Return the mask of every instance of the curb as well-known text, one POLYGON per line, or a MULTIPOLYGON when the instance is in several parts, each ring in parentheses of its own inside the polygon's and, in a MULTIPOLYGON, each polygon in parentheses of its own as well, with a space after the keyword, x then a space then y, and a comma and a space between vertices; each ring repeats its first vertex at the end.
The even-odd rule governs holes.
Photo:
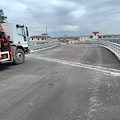
POLYGON ((35 53, 33 52, 41 51, 53 48, 60 46, 58 45, 50 47, 40 49, 34 50, 30 50, 30 53, 35 53))

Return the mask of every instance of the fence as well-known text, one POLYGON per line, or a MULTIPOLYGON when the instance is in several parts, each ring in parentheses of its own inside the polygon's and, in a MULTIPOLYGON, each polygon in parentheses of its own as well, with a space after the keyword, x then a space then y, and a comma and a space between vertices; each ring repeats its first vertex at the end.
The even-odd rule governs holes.
POLYGON ((60 44, 59 40, 57 39, 51 39, 51 40, 37 41, 29 41, 28 45, 29 43, 29 49, 32 50, 36 50, 50 47, 57 46, 60 44))

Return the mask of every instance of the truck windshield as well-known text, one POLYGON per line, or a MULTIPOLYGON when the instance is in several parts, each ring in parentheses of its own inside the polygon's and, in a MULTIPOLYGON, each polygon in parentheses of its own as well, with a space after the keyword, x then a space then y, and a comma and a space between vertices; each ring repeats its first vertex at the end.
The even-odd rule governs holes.
POLYGON ((25 36, 24 26, 16 25, 17 33, 18 35, 25 36))

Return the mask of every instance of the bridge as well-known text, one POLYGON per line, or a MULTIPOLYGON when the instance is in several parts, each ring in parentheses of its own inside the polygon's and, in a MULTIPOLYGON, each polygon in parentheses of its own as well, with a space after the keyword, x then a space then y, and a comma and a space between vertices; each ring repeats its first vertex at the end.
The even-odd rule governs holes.
POLYGON ((25 63, 16 66, 9 63, 2 64, 0 67, 0 77, 1 75, 0 84, 0 120, 120 120, 120 62, 112 52, 104 47, 97 44, 77 44, 75 45, 68 45, 60 46, 45 50, 34 52, 26 56, 26 60, 25 63))

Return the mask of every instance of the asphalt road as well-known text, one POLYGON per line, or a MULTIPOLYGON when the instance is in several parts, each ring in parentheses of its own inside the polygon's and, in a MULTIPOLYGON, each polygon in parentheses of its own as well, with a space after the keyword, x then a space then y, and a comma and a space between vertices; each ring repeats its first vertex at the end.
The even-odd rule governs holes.
POLYGON ((14 65, 10 63, 5 63, 0 66, 0 120, 120 120, 120 63, 112 53, 104 48, 99 46, 89 45, 68 45, 64 46, 61 46, 47 50, 41 51, 36 52, 26 56, 26 61, 22 64, 18 65, 14 65))

